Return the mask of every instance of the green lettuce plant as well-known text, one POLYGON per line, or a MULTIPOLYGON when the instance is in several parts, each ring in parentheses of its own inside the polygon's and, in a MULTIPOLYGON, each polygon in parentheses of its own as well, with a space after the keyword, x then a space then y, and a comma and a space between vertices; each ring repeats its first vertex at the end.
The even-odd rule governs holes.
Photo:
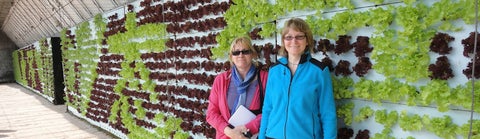
POLYGON ((52 56, 51 47, 46 38, 44 38, 39 41, 39 45, 35 52, 37 57, 35 57, 35 61, 37 64, 37 70, 40 82, 41 82, 41 88, 40 93, 45 95, 49 100, 53 100, 54 99, 53 80, 53 73, 52 56))
POLYGON ((355 114, 354 121, 356 122, 360 122, 365 120, 372 116, 373 116, 374 112, 374 110, 373 110, 369 107, 368 106, 366 107, 361 108, 358 114, 356 116, 355 114))
POLYGON ((28 62, 27 64, 29 65, 30 69, 28 72, 30 78, 26 80, 30 80, 31 81, 31 85, 27 85, 32 88, 36 88, 37 84, 36 85, 35 75, 35 71, 36 71, 33 67, 35 60, 35 52, 33 51, 27 51, 28 62))
POLYGON ((27 83, 26 78, 26 71, 25 73, 26 66, 26 62, 23 58, 24 56, 23 52, 22 52, 18 50, 16 51, 14 51, 18 53, 18 58, 17 58, 19 62, 19 68, 18 72, 20 79, 16 81, 21 84, 25 84, 27 83))
POLYGON ((479 15, 480 13, 476 13, 474 12, 476 8, 475 1, 473 0, 462 0, 458 2, 458 7, 460 7, 462 8, 457 11, 459 13, 457 14, 464 15, 461 17, 466 24, 475 24, 476 16, 477 18, 476 14, 479 15))
POLYGON ((381 4, 385 1, 383 0, 366 0, 364 1, 373 2, 375 4, 381 4))
POLYGON ((171 116, 165 116, 161 112, 157 114, 154 119, 157 128, 150 130, 138 125, 135 121, 135 119, 146 120, 146 115, 147 109, 141 106, 144 101, 149 101, 155 103, 159 103, 158 96, 158 92, 155 92, 156 83, 149 78, 150 72, 141 58, 142 53, 156 53, 163 52, 167 49, 165 44, 167 36, 165 24, 145 24, 137 27, 136 17, 136 13, 131 12, 126 14, 126 18, 125 27, 127 31, 123 33, 118 33, 108 37, 107 41, 109 45, 109 52, 115 54, 123 55, 124 59, 121 64, 121 70, 118 74, 122 77, 116 81, 118 82, 114 87, 114 91, 120 96, 120 100, 115 101, 111 109, 112 114, 109 118, 110 122, 114 122, 118 117, 129 131, 128 138, 171 138, 172 133, 174 138, 188 138, 189 134, 181 130, 180 126, 182 119, 171 116), (134 101, 133 106, 128 103, 129 96, 126 96, 121 93, 124 89, 141 92, 145 92, 149 93, 149 100, 140 99, 133 97, 134 101), (135 113, 131 113, 129 110, 130 106, 136 108, 135 113), (136 77, 134 73, 138 73, 141 77, 136 77), (165 122, 162 118, 167 117, 165 122), (119 112, 119 115, 115 114, 119 112))
MULTIPOLYGON (((472 88, 480 88, 480 84, 477 83, 476 82, 474 87, 472 87, 472 82, 471 80, 462 85, 458 85, 457 87, 453 88, 451 94, 453 95, 449 101, 450 101, 450 103, 460 106, 461 106, 466 109, 472 109, 472 88)), ((474 102, 480 102, 480 90, 476 89, 475 90, 473 93, 474 95, 473 97, 475 98, 474 102)), ((474 107, 473 109, 476 113, 480 113, 480 107, 474 107)))
POLYGON ((342 118, 343 118, 343 122, 347 125, 350 126, 353 120, 353 113, 352 111, 354 107, 355 106, 353 102, 345 102, 344 104, 340 104, 337 108, 337 117, 342 118))
POLYGON ((424 124, 426 129, 434 133, 438 136, 447 139, 453 139, 457 138, 456 132, 458 127, 457 125, 452 122, 452 120, 449 116, 445 116, 442 118, 439 117, 429 118, 429 116, 423 116, 423 120, 422 121, 424 124))
POLYGON ((452 100, 454 96, 449 86, 448 85, 447 81, 443 80, 433 80, 430 82, 425 86, 420 87, 421 92, 420 95, 421 99, 421 104, 424 105, 430 105, 435 102, 435 103, 439 112, 445 112, 449 110, 449 106, 452 104, 451 101, 452 100))
POLYGON ((416 82, 423 78, 427 78, 429 74, 427 69, 429 62, 428 47, 430 43, 430 38, 434 36, 435 31, 432 29, 425 26, 423 20, 425 18, 427 7, 422 4, 417 4, 415 7, 411 6, 397 7, 395 13, 396 15, 395 22, 404 29, 399 31, 387 30, 383 32, 383 36, 376 36, 371 38, 371 44, 375 46, 375 48, 372 52, 372 59, 376 61, 376 64, 372 66, 376 71, 383 74, 388 77, 403 78, 408 82, 416 82), (402 51, 402 53, 398 53, 398 51, 402 51))
POLYGON ((374 92, 373 87, 377 84, 373 81, 362 78, 358 82, 354 84, 353 88, 354 88, 353 92, 353 96, 357 98, 360 98, 364 99, 369 100, 373 97, 372 96, 371 92, 374 92))
POLYGON ((388 113, 385 109, 383 110, 379 110, 375 111, 375 121, 385 126, 381 133, 376 133, 373 138, 377 139, 392 138, 390 134, 392 133, 392 126, 397 123, 398 119, 398 114, 395 110, 388 113))
POLYGON ((135 100, 134 103, 134 105, 136 109, 135 114, 137 119, 142 120, 144 120, 146 115, 146 111, 144 107, 142 107, 142 105, 143 101, 141 100, 135 100))
POLYGON ((353 79, 351 78, 346 77, 342 77, 338 78, 334 76, 332 79, 333 87, 336 88, 332 91, 334 91, 334 95, 335 99, 348 99, 353 97, 353 93, 351 87, 354 83, 353 79))
POLYGON ((338 13, 334 15, 331 20, 331 29, 329 33, 327 33, 326 38, 332 39, 336 39, 340 35, 345 35, 349 33, 349 31, 353 30, 358 28, 365 27, 366 23, 365 22, 368 15, 362 12, 358 13, 353 13, 355 12, 349 10, 347 11, 338 13))
POLYGON ((462 125, 457 128, 457 132, 455 132, 465 138, 467 138, 469 137, 470 129, 470 121, 472 124, 472 133, 471 138, 480 138, 480 120, 476 119, 472 119, 474 120, 469 120, 467 123, 462 125))
POLYGON ((278 9, 271 4, 266 1, 248 0, 236 0, 232 2, 236 3, 230 6, 230 8, 225 12, 224 17, 228 25, 224 28, 216 38, 218 46, 211 49, 212 53, 212 59, 221 58, 225 58, 231 41, 236 37, 246 35, 257 26, 262 26, 262 30, 259 34, 263 37, 269 37, 273 35, 276 30, 276 26, 271 22, 277 19, 277 16, 285 12, 278 9))
POLYGON ((385 129, 390 129, 393 125, 397 123, 398 118, 398 114, 397 111, 386 112, 388 111, 384 109, 385 110, 379 110, 375 111, 375 121, 383 125, 385 129))
POLYGON ((78 52, 78 57, 70 57, 69 59, 77 62, 81 65, 78 67, 79 71, 79 92, 82 96, 80 96, 79 103, 81 107, 79 108, 83 115, 85 115, 89 106, 90 98, 93 87, 94 82, 98 75, 96 71, 97 65, 98 65, 96 61, 99 59, 98 46, 96 43, 95 38, 91 35, 93 30, 90 27, 90 22, 87 21, 82 23, 76 28, 75 33, 77 44, 76 42, 77 47, 76 52, 78 52))
POLYGON ((361 13, 367 16, 363 18, 367 19, 364 21, 367 26, 372 26, 374 29, 375 27, 374 35, 380 35, 384 32, 389 30, 389 28, 392 23, 394 19, 394 17, 393 13, 394 9, 390 7, 391 8, 375 8, 366 12, 361 13))
POLYGON ((406 112, 405 110, 401 112, 399 119, 399 124, 400 128, 404 131, 421 131, 424 126, 422 122, 422 119, 419 115, 415 114, 411 115, 407 114, 407 110, 406 112))
POLYGON ((382 133, 375 133, 373 137, 371 138, 374 139, 396 139, 396 138, 391 136, 390 133, 391 135, 392 131, 390 128, 385 128, 380 132, 382 133))
POLYGON ((326 19, 321 16, 312 15, 308 15, 305 21, 310 25, 312 32, 312 34, 319 36, 327 36, 327 34, 332 28, 332 22, 330 19, 326 19))

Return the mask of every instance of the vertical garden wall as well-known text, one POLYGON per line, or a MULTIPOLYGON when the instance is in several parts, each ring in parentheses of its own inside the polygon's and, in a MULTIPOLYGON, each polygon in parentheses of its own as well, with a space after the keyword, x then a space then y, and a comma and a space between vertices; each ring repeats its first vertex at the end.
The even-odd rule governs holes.
POLYGON ((198 138, 213 137, 214 130, 205 122, 205 111, 208 105, 209 87, 217 73, 230 67, 224 60, 212 60, 210 50, 217 45, 215 37, 226 24, 221 15, 226 11, 231 3, 227 1, 211 1, 171 2, 151 1, 147 0, 132 3, 114 11, 95 16, 91 21, 84 22, 73 28, 65 29, 61 34, 67 106, 70 111, 78 116, 86 119, 92 123, 109 131, 122 138, 186 138, 191 137, 198 138))
MULTIPOLYGON (((47 38, 38 41, 38 42, 14 51, 12 55, 14 71, 14 77, 17 83, 25 87, 42 96, 51 102, 55 104, 63 104, 63 90, 55 89, 54 62, 52 58, 53 56, 52 49, 51 38, 47 38)), ((57 65, 61 64, 60 62, 56 62, 57 65)), ((63 84, 61 80, 59 85, 63 84)), ((59 47, 58 45, 55 47, 59 47)))
MULTIPOLYGON (((471 81, 480 77, 480 71, 471 72, 480 62, 473 65, 474 52, 475 22, 475 0, 404 0, 358 0, 354 1, 336 0, 321 1, 307 0, 296 1, 284 0, 269 1, 247 0, 217 0, 177 1, 139 0, 113 11, 108 12, 61 32, 63 69, 67 107, 70 112, 122 138, 214 138, 214 130, 204 121, 211 83, 217 74, 230 68, 227 57, 229 43, 235 36, 249 34, 261 55, 262 68, 267 70, 276 60, 281 36, 277 35, 285 21, 293 17, 303 18, 311 25, 316 43, 314 57, 328 65, 332 72, 339 122, 339 138, 467 138, 471 130, 473 138, 480 138, 480 107, 476 106, 480 99, 479 84, 471 81), (476 103, 472 108, 472 97, 476 103)), ((39 79, 49 73, 35 69, 46 69, 46 66, 39 66, 42 50, 39 43, 14 52, 17 82, 40 92, 48 89, 48 78, 39 79)))

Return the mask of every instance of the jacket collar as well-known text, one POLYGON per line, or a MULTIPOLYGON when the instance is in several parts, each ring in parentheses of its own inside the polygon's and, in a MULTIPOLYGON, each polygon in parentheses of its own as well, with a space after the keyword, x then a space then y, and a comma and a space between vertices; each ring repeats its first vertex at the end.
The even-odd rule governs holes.
MULTIPOLYGON (((302 64, 306 62, 311 59, 311 56, 309 52, 305 52, 304 55, 303 53, 299 62, 299 64, 302 64)), ((279 59, 279 62, 284 65, 287 65, 288 64, 288 60, 287 57, 281 57, 283 58, 279 59)))

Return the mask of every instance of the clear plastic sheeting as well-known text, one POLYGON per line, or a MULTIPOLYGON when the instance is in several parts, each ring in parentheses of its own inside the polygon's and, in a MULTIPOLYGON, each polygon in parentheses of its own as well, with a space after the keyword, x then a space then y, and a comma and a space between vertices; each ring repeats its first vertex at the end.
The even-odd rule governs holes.
POLYGON ((32 43, 42 38, 51 37, 56 37, 63 28, 69 28, 74 26, 81 22, 89 20, 97 14, 106 12, 115 9, 133 1, 134 0, 41 0, 43 1, 35 0, 32 1, 28 0, 0 0, 0 15, 1 29, 17 46, 22 47, 32 43))

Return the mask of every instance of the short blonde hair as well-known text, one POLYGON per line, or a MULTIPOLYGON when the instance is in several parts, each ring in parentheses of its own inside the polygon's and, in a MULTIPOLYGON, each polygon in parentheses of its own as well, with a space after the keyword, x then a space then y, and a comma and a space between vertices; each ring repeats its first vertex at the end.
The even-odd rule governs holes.
POLYGON ((285 48, 284 39, 286 34, 288 33, 289 29, 292 29, 296 31, 305 33, 307 44, 305 51, 310 51, 310 53, 313 53, 313 49, 315 45, 314 43, 313 36, 312 32, 309 26, 303 19, 297 18, 292 18, 285 22, 284 28, 282 29, 281 36, 281 47, 279 51, 279 55, 282 56, 287 56, 288 54, 288 53, 285 48))
POLYGON ((252 63, 256 66, 258 66, 258 62, 255 59, 259 58, 257 57, 259 56, 257 51, 253 46, 251 42, 251 39, 247 36, 241 36, 236 38, 232 41, 232 42, 230 46, 229 55, 229 60, 231 65, 233 66, 234 63, 233 62, 231 56, 232 58, 232 53, 236 45, 240 45, 247 46, 248 49, 252 51, 251 56, 252 54, 252 63))

